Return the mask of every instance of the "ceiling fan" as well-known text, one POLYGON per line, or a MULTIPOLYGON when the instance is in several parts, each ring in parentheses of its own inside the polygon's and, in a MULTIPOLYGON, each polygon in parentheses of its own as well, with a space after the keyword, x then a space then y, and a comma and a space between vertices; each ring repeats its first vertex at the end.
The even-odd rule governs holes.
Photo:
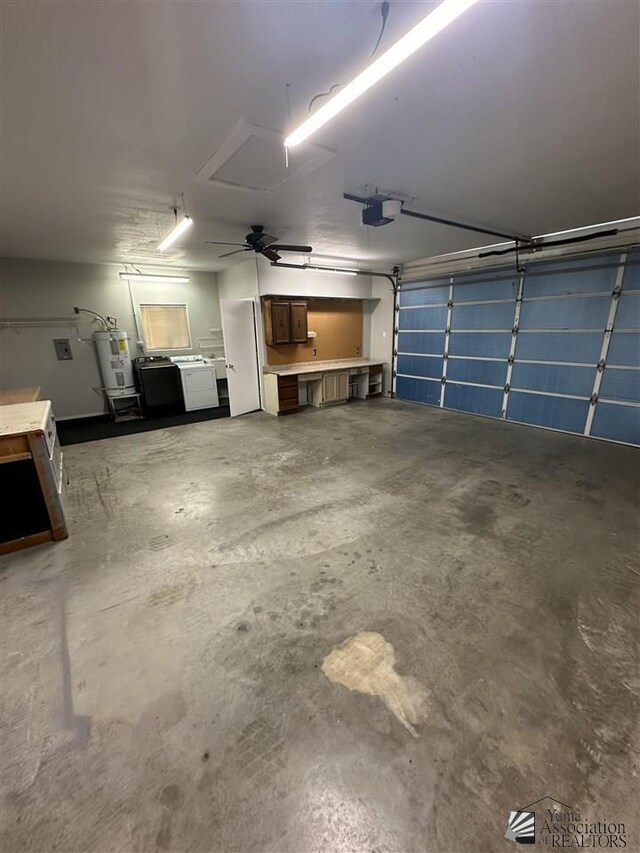
POLYGON ((274 245, 280 238, 264 233, 264 225, 252 225, 250 233, 245 236, 244 243, 240 243, 221 241, 206 241, 212 245, 228 245, 242 247, 223 254, 219 258, 224 258, 241 252, 252 251, 263 255, 273 262, 278 261, 281 257, 278 252, 293 252, 305 254, 309 254, 313 251, 311 246, 292 244, 282 244, 274 245))

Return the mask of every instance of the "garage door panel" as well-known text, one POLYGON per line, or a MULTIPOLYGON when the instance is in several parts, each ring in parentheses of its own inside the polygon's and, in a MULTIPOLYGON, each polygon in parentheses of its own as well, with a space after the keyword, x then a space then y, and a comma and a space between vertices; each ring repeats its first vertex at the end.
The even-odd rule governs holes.
POLYGON ((439 406, 441 393, 441 382, 427 379, 415 379, 402 376, 398 376, 396 380, 396 393, 399 398, 404 400, 432 405, 439 406))
POLYGON ((434 307, 432 308, 410 308, 399 311, 399 328, 404 330, 415 329, 421 329, 444 330, 446 326, 447 316, 447 307, 434 307))
POLYGON ((583 433, 585 427, 589 404, 588 400, 577 400, 516 391, 512 390, 509 395, 509 399, 507 411, 507 419, 531 425, 542 426, 569 432, 583 433))
POLYGON ((516 351, 516 358, 580 362, 596 365, 599 359, 602 345, 602 334, 598 332, 578 332, 574 333, 552 332, 543 333, 520 331, 518 335, 516 351))
POLYGON ((629 293, 622 293, 620 298, 615 320, 615 329, 640 329, 640 291, 633 291, 629 293))
POLYGON ((447 304, 449 297, 449 285, 447 281, 446 286, 433 286, 421 288, 413 288, 400 291, 400 306, 411 306, 441 304, 447 304))
POLYGON ((623 370, 610 367, 606 367, 604 372, 599 397, 604 398, 634 402, 640 402, 640 370, 623 370))
POLYGON ((640 342, 636 333, 613 332, 607 359, 608 364, 619 365, 640 366, 640 342))
POLYGON ((582 298, 576 297, 572 298, 534 301, 523 301, 520 323, 520 328, 527 329, 591 329, 596 330, 605 328, 611 301, 611 296, 602 296, 598 297, 582 298))
POLYGON ((398 335, 398 352, 409 353, 424 353, 435 354, 444 352, 445 335, 444 330, 435 332, 406 332, 400 331, 398 335))
POLYGON ((623 282, 623 290, 625 291, 640 290, 640 251, 637 251, 630 253, 627 259, 627 265, 624 273, 623 282))
POLYGON ((620 255, 617 253, 597 258, 577 260, 568 263, 564 261, 541 264, 527 274, 525 288, 525 297, 563 295, 598 292, 609 293, 614 289, 620 255))
POLYGON ((514 303, 502 303, 483 305, 459 306, 454 303, 452 318, 452 329, 459 330, 488 329, 509 330, 513 327, 514 313, 514 303))
POLYGON ((489 279, 482 281, 475 281, 467 284, 462 280, 454 279, 454 304, 464 302, 494 300, 509 300, 514 302, 518 291, 518 281, 514 278, 502 281, 496 281, 489 279))
POLYGON ((448 381, 446 385, 444 405, 448 408, 495 417, 500 417, 503 397, 503 391, 495 389, 460 385, 448 381))
POLYGON ((398 374, 404 374, 412 376, 417 376, 428 377, 440 380, 443 374, 443 359, 416 355, 398 355, 397 364, 397 370, 398 374))
POLYGON ((449 344, 449 353, 454 355, 504 358, 508 358, 512 337, 510 332, 498 333, 469 333, 452 331, 449 344))
POLYGON ((595 367, 577 367, 556 365, 526 364, 516 362, 513 368, 511 383, 511 388, 543 391, 589 397, 592 393, 595 376, 595 367))
POLYGON ((597 405, 591 432, 593 436, 634 444, 640 444, 640 407, 610 404, 600 401, 597 405))
POLYGON ((492 385, 503 387, 506 381, 507 362, 482 361, 469 359, 448 359, 447 378, 452 380, 492 385))

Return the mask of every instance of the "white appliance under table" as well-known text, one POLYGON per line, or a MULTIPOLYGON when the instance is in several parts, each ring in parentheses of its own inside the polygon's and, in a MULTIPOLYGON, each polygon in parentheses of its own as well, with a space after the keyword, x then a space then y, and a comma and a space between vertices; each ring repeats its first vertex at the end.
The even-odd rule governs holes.
POLYGON ((206 362, 202 356, 194 355, 172 357, 171 360, 179 369, 186 411, 210 408, 219 406, 215 366, 206 362))

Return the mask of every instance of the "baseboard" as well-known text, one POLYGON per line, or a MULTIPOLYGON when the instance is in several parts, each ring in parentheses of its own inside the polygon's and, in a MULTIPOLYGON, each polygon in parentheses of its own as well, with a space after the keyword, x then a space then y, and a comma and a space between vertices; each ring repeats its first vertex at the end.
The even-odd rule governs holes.
MULTIPOLYGON (((60 422, 85 419, 101 417, 106 416, 108 413, 104 411, 64 416, 60 417, 56 416, 56 421, 60 422)), ((55 413, 55 407, 54 409, 54 415, 55 413)))

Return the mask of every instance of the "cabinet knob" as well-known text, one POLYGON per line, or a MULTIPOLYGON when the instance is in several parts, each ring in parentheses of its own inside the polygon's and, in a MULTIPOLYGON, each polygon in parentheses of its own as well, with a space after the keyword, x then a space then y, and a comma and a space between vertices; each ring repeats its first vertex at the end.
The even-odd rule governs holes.
POLYGON ((228 364, 226 365, 228 369, 234 369, 234 365, 232 364, 228 364))

